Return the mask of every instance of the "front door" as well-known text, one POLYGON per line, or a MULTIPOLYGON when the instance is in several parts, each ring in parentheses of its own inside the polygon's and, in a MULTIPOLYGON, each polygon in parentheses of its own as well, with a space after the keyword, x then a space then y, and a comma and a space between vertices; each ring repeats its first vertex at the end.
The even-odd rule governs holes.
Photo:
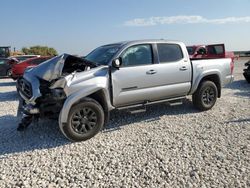
POLYGON ((147 101, 151 93, 150 90, 152 87, 151 77, 155 75, 154 69, 155 65, 153 62, 153 53, 151 44, 143 44, 139 45, 136 45, 128 48, 121 54, 122 64, 119 70, 113 70, 112 73, 113 97, 113 103, 115 107, 130 105, 138 103, 142 103, 145 101, 147 101))

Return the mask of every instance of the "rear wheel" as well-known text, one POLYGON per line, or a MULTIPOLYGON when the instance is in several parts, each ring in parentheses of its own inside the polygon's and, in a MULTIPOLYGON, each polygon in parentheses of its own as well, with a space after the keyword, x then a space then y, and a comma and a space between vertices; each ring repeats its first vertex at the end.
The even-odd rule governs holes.
POLYGON ((250 69, 248 73, 246 70, 243 74, 247 82, 250 83, 250 69))
POLYGON ((199 86, 196 92, 193 94, 192 99, 194 106, 200 110, 204 111, 207 110, 211 109, 215 104, 218 96, 218 91, 216 85, 211 81, 203 81, 199 86))
POLYGON ((78 104, 72 107, 70 111, 68 116, 68 120, 66 124, 60 124, 60 128, 63 134, 69 139, 73 141, 84 141, 91 138, 97 134, 103 127, 104 123, 104 112, 102 106, 96 101, 92 99, 88 98, 86 98, 86 99, 78 104))

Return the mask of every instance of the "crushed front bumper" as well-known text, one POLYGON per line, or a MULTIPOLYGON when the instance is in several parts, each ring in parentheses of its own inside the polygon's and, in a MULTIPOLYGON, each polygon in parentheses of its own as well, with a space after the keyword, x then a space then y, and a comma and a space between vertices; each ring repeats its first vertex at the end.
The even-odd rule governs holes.
POLYGON ((36 118, 39 113, 40 113, 38 108, 31 104, 26 104, 25 99, 25 97, 19 92, 18 91, 19 95, 19 103, 17 113, 17 118, 20 119, 21 119, 21 121, 18 125, 17 130, 20 131, 24 131, 32 122, 34 118, 36 118))

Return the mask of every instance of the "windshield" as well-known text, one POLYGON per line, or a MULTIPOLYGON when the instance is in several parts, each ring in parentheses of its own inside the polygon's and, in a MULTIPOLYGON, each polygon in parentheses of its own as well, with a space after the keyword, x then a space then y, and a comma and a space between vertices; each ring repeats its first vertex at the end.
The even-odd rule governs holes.
POLYGON ((102 46, 96 49, 86 56, 85 59, 89 61, 94 62, 101 65, 107 65, 115 54, 117 53, 120 47, 120 45, 116 45, 118 44, 114 45, 110 45, 102 46))
POLYGON ((187 47, 188 53, 189 55, 193 55, 195 51, 195 48, 193 47, 187 47))

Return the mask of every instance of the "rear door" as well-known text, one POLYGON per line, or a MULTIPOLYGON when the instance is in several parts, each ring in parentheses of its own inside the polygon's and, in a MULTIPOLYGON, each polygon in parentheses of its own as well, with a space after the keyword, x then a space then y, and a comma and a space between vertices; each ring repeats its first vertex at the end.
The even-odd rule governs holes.
POLYGON ((163 99, 183 96, 187 95, 191 88, 191 81, 192 69, 190 61, 188 56, 184 54, 182 48, 185 48, 185 46, 181 47, 179 44, 171 43, 158 43, 157 47, 159 63, 154 68, 157 73, 157 80, 155 80, 159 86, 155 88, 155 92, 151 94, 153 94, 152 100, 163 99))

